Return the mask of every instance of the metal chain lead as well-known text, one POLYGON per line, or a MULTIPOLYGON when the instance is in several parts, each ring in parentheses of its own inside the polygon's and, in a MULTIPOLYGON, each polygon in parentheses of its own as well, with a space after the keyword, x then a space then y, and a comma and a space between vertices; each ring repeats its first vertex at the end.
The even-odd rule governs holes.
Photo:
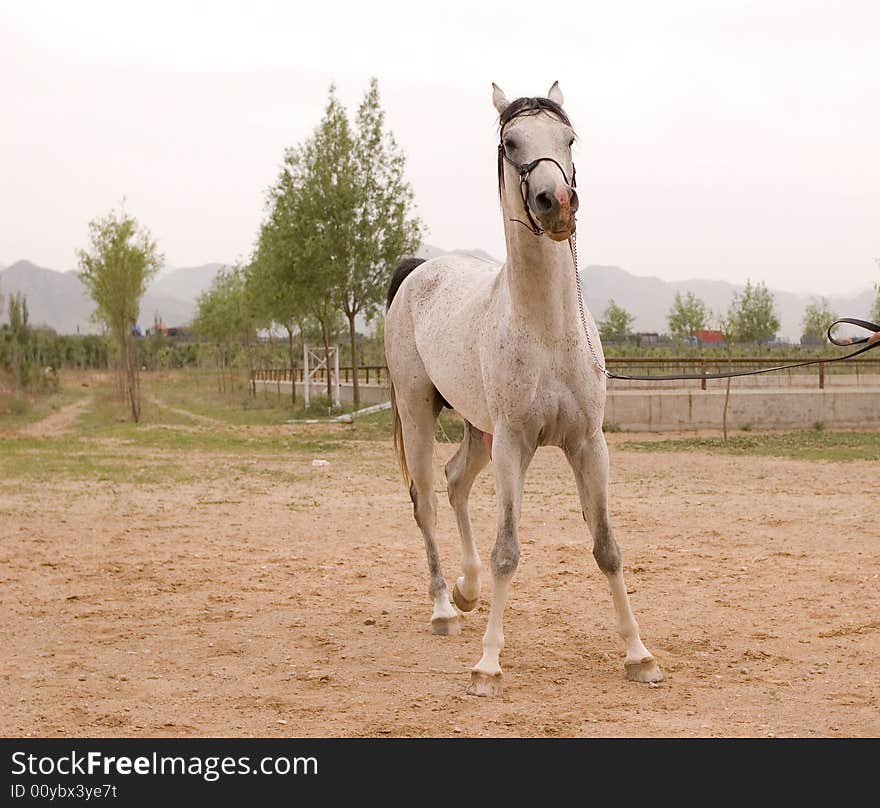
POLYGON ((761 374, 795 368, 848 360, 860 354, 880 346, 880 341, 871 343, 868 337, 846 341, 837 340, 832 335, 832 329, 839 324, 843 323, 855 325, 875 333, 880 333, 880 325, 853 318, 842 318, 837 320, 828 327, 827 334, 829 341, 835 345, 860 344, 864 345, 859 350, 841 357, 808 361, 755 370, 714 373, 651 376, 638 376, 615 374, 608 370, 601 362, 590 335, 590 331, 587 324, 580 277, 578 269, 576 238, 574 234, 568 239, 573 260, 580 320, 594 362, 598 370, 609 379, 619 379, 631 381, 704 380, 715 379, 726 379, 736 377, 761 374))
POLYGON ((595 364, 599 371, 608 378, 612 378, 611 374, 604 366, 600 360, 592 340, 586 319, 580 275, 579 274, 576 241, 576 237, 574 233, 569 239, 569 243, 573 259, 579 314, 584 333, 595 364))

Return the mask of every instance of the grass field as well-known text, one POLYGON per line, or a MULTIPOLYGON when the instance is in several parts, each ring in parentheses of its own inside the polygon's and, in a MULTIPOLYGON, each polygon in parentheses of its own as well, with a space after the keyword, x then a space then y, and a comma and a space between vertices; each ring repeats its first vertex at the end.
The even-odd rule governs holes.
MULTIPOLYGON (((61 393, 27 401, 27 405, 0 413, 0 471, 8 478, 65 475, 75 479, 130 479, 147 483, 175 476, 175 465, 156 453, 192 452, 239 455, 304 455, 340 450, 350 441, 381 441, 390 439, 390 413, 386 411, 358 418, 353 424, 331 423, 327 417, 327 404, 320 399, 308 410, 303 410, 301 398, 293 408, 286 398, 273 395, 251 397, 243 379, 239 379, 232 390, 218 392, 215 375, 194 370, 143 375, 143 415, 140 425, 132 423, 125 405, 114 392, 111 378, 89 374, 85 383, 77 374, 66 374, 61 393), (60 434, 36 435, 32 426, 76 403, 87 404, 60 434), (324 418, 319 424, 295 424, 288 422, 324 418), (288 424, 282 435, 272 428, 288 424)), ((653 453, 690 452, 780 457, 841 462, 880 459, 880 432, 834 432, 816 429, 792 432, 736 434, 725 441, 719 436, 690 436, 651 440, 629 438, 624 432, 615 436, 614 443, 624 449, 653 453)), ((438 423, 437 440, 458 442, 462 434, 462 423, 456 414, 444 411, 438 423)))
MULTIPOLYGON (((281 433, 276 429, 290 421, 325 417, 320 400, 308 411, 272 396, 251 398, 242 380, 234 391, 217 392, 215 376, 198 372, 177 372, 142 376, 143 409, 141 423, 133 424, 126 406, 114 392, 111 378, 89 375, 86 387, 76 374, 67 374, 64 392, 40 399, 18 413, 0 415, 0 475, 7 480, 67 477, 74 480, 156 483, 191 480, 193 469, 177 461, 184 454, 274 457, 312 456, 339 450, 352 441, 378 441, 390 438, 390 413, 386 411, 358 418, 355 423, 292 424, 281 433), (21 431, 76 403, 87 404, 63 430, 40 435, 38 430, 21 431)), ((454 413, 443 413, 437 428, 438 441, 460 440, 463 424, 454 413)), ((199 474, 225 474, 228 466, 214 462, 200 469, 199 474)), ((254 469, 244 464, 242 474, 254 469)))
POLYGON ((49 395, 33 395, 18 393, 13 393, 0 386, 0 427, 11 428, 18 428, 38 421, 83 398, 87 393, 82 387, 67 385, 57 392, 49 395))
POLYGON ((659 440, 637 441, 629 440, 621 443, 620 448, 648 452, 697 452, 736 455, 768 456, 817 461, 833 461, 880 460, 880 432, 833 432, 813 430, 804 430, 782 433, 737 435, 729 437, 727 441, 720 437, 690 437, 659 440))

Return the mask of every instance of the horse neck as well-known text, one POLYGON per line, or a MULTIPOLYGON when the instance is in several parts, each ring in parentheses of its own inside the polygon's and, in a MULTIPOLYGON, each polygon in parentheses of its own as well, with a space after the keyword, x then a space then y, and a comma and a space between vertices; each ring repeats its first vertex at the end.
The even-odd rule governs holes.
POLYGON ((576 282, 571 249, 567 241, 555 242, 544 236, 537 236, 518 223, 505 221, 507 247, 506 278, 514 311, 521 318, 535 323, 536 327, 557 334, 572 328, 576 325, 576 282))

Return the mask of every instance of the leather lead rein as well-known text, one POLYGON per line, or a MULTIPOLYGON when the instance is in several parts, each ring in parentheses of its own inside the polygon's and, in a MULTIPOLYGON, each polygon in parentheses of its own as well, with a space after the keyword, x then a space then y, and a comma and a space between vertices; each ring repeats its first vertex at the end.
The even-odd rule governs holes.
POLYGON ((880 325, 856 318, 841 318, 833 322, 827 329, 828 341, 837 346, 862 345, 864 346, 846 355, 832 358, 812 360, 760 369, 698 374, 654 375, 650 376, 619 374, 608 370, 600 360, 592 341, 586 319, 581 283, 578 267, 575 235, 569 241, 574 267, 580 319, 594 363, 600 372, 608 378, 629 381, 669 381, 692 380, 713 380, 755 375, 808 366, 848 360, 879 346, 880 341, 868 344, 869 337, 845 340, 838 340, 832 335, 832 331, 838 324, 850 324, 875 333, 880 332, 880 325))

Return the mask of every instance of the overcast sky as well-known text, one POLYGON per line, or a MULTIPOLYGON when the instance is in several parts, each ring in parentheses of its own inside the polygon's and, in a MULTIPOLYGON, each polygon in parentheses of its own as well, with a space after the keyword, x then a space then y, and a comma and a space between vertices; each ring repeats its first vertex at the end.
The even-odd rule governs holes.
POLYGON ((90 220, 126 198, 128 210, 153 231, 170 265, 183 266, 248 257, 262 215, 265 190, 276 175, 284 147, 307 137, 319 119, 331 81, 353 114, 371 75, 377 77, 390 124, 408 157, 408 172, 431 244, 447 248, 482 248, 503 259, 504 246, 495 181, 496 115, 491 103, 492 80, 509 96, 543 94, 558 78, 580 139, 575 151, 581 200, 578 247, 583 263, 615 264, 637 274, 680 280, 695 277, 766 281, 770 286, 801 292, 852 291, 880 279, 874 258, 880 255, 880 9, 878 0, 826 2, 808 0, 536 3, 300 2, 27 2, 0 0, 0 264, 24 258, 55 269, 73 268, 90 220))

